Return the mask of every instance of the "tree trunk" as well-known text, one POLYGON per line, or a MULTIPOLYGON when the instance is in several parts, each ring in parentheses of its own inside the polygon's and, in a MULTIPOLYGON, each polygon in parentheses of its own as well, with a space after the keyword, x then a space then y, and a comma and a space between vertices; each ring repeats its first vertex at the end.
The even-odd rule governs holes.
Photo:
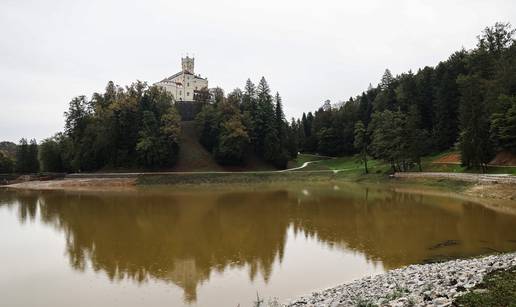
POLYGON ((363 157, 365 169, 365 173, 368 174, 367 159, 367 154, 364 150, 364 155, 363 157))

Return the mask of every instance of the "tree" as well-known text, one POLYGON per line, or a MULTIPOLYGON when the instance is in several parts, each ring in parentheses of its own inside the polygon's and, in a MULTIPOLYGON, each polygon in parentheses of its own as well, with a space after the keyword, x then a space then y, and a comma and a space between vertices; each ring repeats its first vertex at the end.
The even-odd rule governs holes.
POLYGON ((217 87, 212 90, 213 92, 212 97, 214 101, 215 106, 216 105, 220 103, 224 102, 225 98, 224 91, 222 88, 218 87, 217 87))
POLYGON ((14 171, 14 167, 15 163, 13 159, 10 158, 7 154, 2 151, 0 151, 0 174, 3 173, 11 173, 14 171))
POLYGON ((299 132, 301 131, 299 127, 299 123, 297 122, 296 122, 295 118, 292 118, 291 121, 290 125, 287 126, 287 142, 286 147, 290 157, 292 159, 296 158, 298 156, 300 139, 298 138, 300 137, 299 132))
POLYGON ((247 131, 251 142, 254 143, 256 142, 256 136, 255 136, 257 116, 257 106, 256 87, 249 78, 246 82, 244 90, 241 101, 241 109, 243 113, 244 117, 243 121, 246 126, 247 131))
MULTIPOLYGON (((163 166, 171 166, 177 154, 179 143, 179 136, 177 132, 179 128, 180 116, 176 109, 173 98, 169 93, 159 86, 149 86, 144 82, 137 81, 126 87, 115 86, 113 82, 109 82, 104 93, 94 93, 91 100, 87 100, 85 96, 75 97, 70 103, 69 108, 65 115, 65 134, 55 140, 59 145, 64 169, 75 171, 91 171, 103 168, 133 168, 138 166, 148 168, 153 168, 163 166)), ((196 102, 183 110, 186 115, 191 116, 204 102, 196 102)), ((204 99, 201 94, 197 99, 204 99)))
POLYGON ((287 125, 285 121, 285 116, 283 110, 282 101, 280 96, 278 92, 277 91, 275 98, 275 119, 276 127, 280 143, 280 147, 283 148, 285 147, 287 135, 287 130, 286 132, 287 125))
POLYGON ((405 115, 399 111, 394 112, 392 111, 386 110, 382 112, 375 112, 372 117, 371 125, 370 126, 372 135, 371 146, 375 157, 383 159, 391 164, 393 171, 403 171, 408 169, 406 151, 406 141, 404 137, 404 131, 405 115))
POLYGON ((179 140, 181 132, 180 125, 180 118, 174 107, 170 106, 158 119, 154 113, 150 111, 144 111, 143 115, 142 128, 136 147, 137 155, 141 165, 148 168, 163 167, 171 167, 176 161, 179 148, 179 140))
POLYGON ((157 134, 158 127, 158 123, 153 112, 149 111, 144 111, 143 116, 142 123, 143 123, 139 138, 137 143, 136 148, 138 159, 143 166, 147 167, 151 167, 160 164, 161 159, 161 155, 159 145, 159 137, 157 134))
POLYGON ((33 173, 39 171, 39 163, 37 158, 38 154, 38 146, 35 139, 30 140, 28 144, 26 139, 22 138, 17 148, 16 157, 16 171, 22 173, 33 173))
POLYGON ((41 166, 42 171, 49 172, 60 172, 64 171, 63 161, 61 155, 60 145, 56 137, 52 137, 43 140, 39 146, 39 154, 38 158, 41 166))
POLYGON ((493 27, 487 27, 483 30, 482 35, 478 36, 478 42, 477 47, 480 49, 485 48, 491 53, 499 55, 506 49, 511 46, 514 42, 513 36, 516 32, 516 29, 512 29, 511 23, 506 23, 496 22, 493 27))
POLYGON ((416 163, 418 167, 419 171, 422 171, 421 161, 421 157, 428 153, 428 148, 431 148, 430 136, 426 129, 421 128, 422 125, 419 111, 416 105, 412 105, 410 108, 408 113, 406 117, 405 130, 405 134, 407 146, 407 154, 411 162, 416 163))
POLYGON ((460 126, 461 130, 460 137, 460 145, 462 164, 469 168, 475 168, 480 167, 484 173, 487 169, 487 163, 493 158, 493 151, 489 133, 490 129, 489 118, 483 98, 483 90, 481 78, 477 75, 460 76, 458 80, 461 92, 460 119, 460 126))
POLYGON ((367 136, 366 129, 362 121, 358 121, 355 125, 354 136, 354 147, 360 152, 361 160, 364 164, 365 173, 367 174, 368 172, 367 161, 367 136))
POLYGON ((456 81, 458 76, 465 73, 465 63, 466 51, 463 50, 453 53, 446 62, 442 62, 436 67, 435 72, 434 102, 433 113, 433 142, 437 151, 445 150, 451 148, 456 142, 458 138, 459 132, 458 114, 460 95, 459 89, 456 81))
POLYGON ((199 137, 199 141, 207 150, 211 152, 216 146, 219 133, 219 117, 218 112, 215 106, 211 105, 205 105, 196 118, 196 124, 199 137))
POLYGON ((28 171, 31 172, 37 172, 39 171, 38 150, 38 145, 35 139, 31 139, 28 150, 28 171))
POLYGON ((22 138, 17 146, 16 157, 16 171, 20 173, 24 173, 28 172, 29 166, 28 162, 29 158, 29 153, 27 140, 24 138, 22 138))
POLYGON ((388 69, 386 69, 383 74, 379 86, 381 90, 387 90, 394 84, 395 80, 390 70, 388 69))
POLYGON ((310 153, 315 153, 317 150, 318 144, 317 133, 313 133, 314 131, 313 126, 314 116, 312 112, 308 112, 306 116, 306 120, 303 124, 303 126, 305 134, 305 141, 303 145, 303 151, 310 153))
POLYGON ((496 144, 499 149, 506 149, 516 153, 516 96, 511 96, 501 95, 499 98, 501 107, 499 112, 495 113, 491 116, 491 134, 494 144, 496 144))
POLYGON ((386 69, 381 79, 381 81, 378 87, 380 90, 374 101, 374 109, 377 111, 382 111, 386 109, 391 110, 395 110, 396 100, 396 94, 395 90, 396 86, 396 79, 392 75, 389 69, 386 69))
POLYGON ((246 145, 248 144, 249 138, 246 130, 238 114, 234 114, 229 120, 222 123, 218 144, 214 154, 218 162, 225 164, 239 164, 243 162, 246 145))
POLYGON ((262 77, 257 88, 257 112, 255 120, 255 148, 258 154, 265 158, 268 161, 272 161, 278 152, 278 145, 279 139, 276 126, 274 106, 272 102, 272 97, 270 94, 270 89, 264 77, 262 77))

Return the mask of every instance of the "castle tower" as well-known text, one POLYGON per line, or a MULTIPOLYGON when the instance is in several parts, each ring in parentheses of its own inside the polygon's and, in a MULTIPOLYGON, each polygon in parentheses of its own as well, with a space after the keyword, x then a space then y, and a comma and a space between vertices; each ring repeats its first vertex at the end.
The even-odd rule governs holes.
POLYGON ((181 59, 182 65, 182 71, 185 72, 192 74, 194 74, 194 58, 191 58, 187 56, 186 57, 181 59))

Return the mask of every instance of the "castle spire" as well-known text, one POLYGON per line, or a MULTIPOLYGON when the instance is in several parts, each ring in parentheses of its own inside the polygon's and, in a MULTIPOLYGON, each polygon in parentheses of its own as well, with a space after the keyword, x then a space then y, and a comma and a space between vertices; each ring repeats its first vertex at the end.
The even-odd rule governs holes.
POLYGON ((187 56, 181 59, 182 65, 182 71, 187 73, 194 74, 194 58, 187 55, 187 56))

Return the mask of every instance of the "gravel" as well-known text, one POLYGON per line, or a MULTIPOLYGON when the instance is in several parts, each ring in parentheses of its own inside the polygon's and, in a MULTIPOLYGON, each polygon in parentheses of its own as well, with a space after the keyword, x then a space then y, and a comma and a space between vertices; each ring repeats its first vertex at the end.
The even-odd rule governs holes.
POLYGON ((315 292, 308 296, 298 298, 283 306, 390 306, 394 307, 411 306, 451 306, 453 301, 456 297, 468 292, 476 285, 481 282, 484 276, 491 271, 499 269, 505 269, 516 266, 516 253, 493 255, 480 258, 456 260, 438 263, 421 265, 412 265, 402 268, 389 271, 383 274, 363 278, 350 283, 324 290, 315 292))

